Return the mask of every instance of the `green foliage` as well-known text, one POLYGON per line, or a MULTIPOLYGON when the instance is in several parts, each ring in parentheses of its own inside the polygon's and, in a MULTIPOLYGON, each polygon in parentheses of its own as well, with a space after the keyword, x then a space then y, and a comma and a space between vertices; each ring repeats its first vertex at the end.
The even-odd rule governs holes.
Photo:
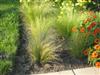
MULTIPOLYGON (((100 16, 99 15, 100 13, 96 12, 95 14, 97 16, 96 19, 94 20, 96 22, 96 26, 92 27, 91 32, 93 32, 94 34, 95 35, 93 39, 90 39, 89 43, 91 47, 91 50, 89 50, 89 54, 88 54, 88 61, 91 64, 97 67, 96 65, 96 62, 100 62, 100 57, 99 56, 100 55, 100 24, 99 24, 100 21, 99 20, 100 19, 100 16), (93 53, 95 53, 96 52, 98 54, 98 57, 93 57, 93 53), (99 29, 99 30, 97 30, 96 32, 95 32, 96 29, 99 29), (97 40, 99 40, 97 41, 97 40), (95 32, 95 33, 94 32, 95 32), (92 41, 92 42, 91 42, 92 41), (91 44, 90 43, 91 43, 91 44), (98 47, 97 46, 98 46, 98 47)), ((89 36, 88 40, 91 37, 89 36)))
POLYGON ((81 10, 90 10, 99 11, 99 8, 100 4, 99 6, 100 2, 99 0, 71 0, 73 3, 76 9, 81 10))
POLYGON ((4 3, 9 4, 10 2, 10 4, 14 3, 18 3, 19 0, 0 0, 0 3, 4 3))
POLYGON ((0 35, 1 33, 0 40, 0 52, 4 52, 10 54, 15 53, 16 47, 16 40, 18 39, 17 35, 18 37, 18 24, 17 20, 18 20, 17 14, 14 13, 16 12, 10 12, 10 16, 9 13, 5 14, 5 17, 2 17, 2 19, 0 19, 0 35))
POLYGON ((17 45, 18 35, 19 37, 18 30, 18 23, 19 25, 18 20, 18 11, 16 7, 17 7, 15 3, 15 6, 14 4, 9 2, 8 4, 5 2, 0 2, 3 4, 0 4, 0 57, 5 56, 2 60, 2 58, 0 58, 0 75, 4 75, 9 71, 11 70, 12 65, 12 61, 16 53, 17 45))
POLYGON ((82 22, 87 16, 87 14, 81 14, 81 12, 75 9, 75 8, 72 2, 71 1, 65 2, 67 1, 63 2, 61 8, 60 7, 60 12, 57 19, 56 25, 56 29, 60 35, 66 39, 69 39, 70 40, 68 44, 69 44, 69 46, 72 56, 74 56, 78 58, 83 56, 84 55, 80 56, 80 55, 82 51, 86 45, 87 40, 86 35, 85 33, 80 33, 80 31, 78 31, 81 26, 82 26, 82 22), (74 27, 76 32, 73 32, 73 27, 74 27))
POLYGON ((71 41, 70 40, 69 44, 71 55, 77 58, 79 58, 83 56, 82 53, 82 52, 86 46, 87 41, 86 34, 84 33, 76 32, 75 34, 74 32, 70 39, 71 41))
POLYGON ((9 70, 10 72, 11 65, 12 67, 12 62, 11 61, 3 60, 1 61, 0 62, 0 75, 6 75, 9 70))
POLYGON ((71 5, 73 4, 69 2, 69 4, 67 3, 65 2, 67 1, 63 2, 61 8, 60 7, 60 12, 58 16, 56 24, 56 28, 58 32, 62 37, 69 38, 71 36, 72 32, 71 31, 73 26, 78 26, 80 24, 80 20, 82 20, 77 16, 79 16, 79 12, 76 12, 75 10, 75 13, 73 9, 75 8, 71 5))
MULTIPOLYGON (((100 62, 100 58, 95 58, 93 62, 92 60, 92 62, 93 65, 94 67, 96 62, 100 62)), ((100 52, 99 51, 99 53, 100 53, 100 52)))
MULTIPOLYGON (((14 57, 16 53, 18 36, 19 36, 18 31, 18 20, 19 14, 17 9, 19 8, 18 6, 19 4, 18 3, 20 2, 20 10, 22 13, 24 23, 25 21, 25 25, 28 35, 27 33, 28 39, 28 50, 32 59, 33 63, 36 63, 43 64, 49 61, 56 59, 56 55, 55 52, 58 47, 62 45, 55 44, 54 39, 55 41, 55 34, 53 26, 54 27, 55 27, 57 31, 60 36, 70 40, 69 43, 70 53, 71 51, 72 56, 74 56, 78 58, 83 57, 85 57, 82 52, 87 48, 91 48, 90 52, 89 50, 88 53, 88 57, 87 57, 89 62, 94 65, 98 60, 100 63, 100 57, 96 58, 91 60, 91 55, 94 51, 94 43, 95 39, 100 39, 100 35, 99 31, 100 25, 100 14, 99 12, 95 12, 95 14, 94 14, 90 12, 91 15, 93 16, 87 15, 87 11, 86 13, 83 13, 84 11, 79 11, 84 9, 85 11, 90 10, 93 10, 98 11, 99 8, 98 7, 100 4, 99 0, 92 1, 90 0, 0 0, 0 53, 1 55, 4 54, 8 56, 8 58, 4 59, 5 60, 0 59, 0 75, 4 75, 11 70, 12 64, 12 60, 14 57), (94 24, 97 23, 97 25, 93 27, 91 27, 93 28, 89 31, 88 27, 94 22, 94 24), (74 29, 75 32, 73 32, 73 27, 74 29), (94 18, 94 19, 91 18, 95 17, 94 18), (88 32, 88 37, 87 35, 88 32)), ((100 51, 98 51, 96 52, 100 54, 100 51)))
POLYGON ((34 22, 33 26, 31 26, 31 29, 29 29, 31 33, 30 37, 31 35, 31 38, 29 38, 30 44, 29 43, 31 50, 32 48, 32 52, 29 52, 33 54, 31 54, 34 62, 36 62, 43 63, 44 61, 44 63, 52 59, 54 59, 55 55, 54 53, 55 49, 55 45, 53 44, 53 40, 49 38, 53 38, 53 35, 51 35, 47 32, 50 32, 48 31, 50 27, 48 27, 52 24, 50 22, 52 21, 49 19, 44 19, 46 18, 42 19, 44 18, 40 19, 42 18, 37 18, 36 23, 34 22), (37 26, 34 26, 35 25, 37 26))
POLYGON ((80 23, 79 26, 76 27, 76 29, 77 31, 73 33, 71 37, 69 38, 72 40, 69 44, 71 48, 71 52, 73 56, 74 54, 74 56, 80 58, 78 57, 83 57, 85 56, 81 54, 84 54, 82 53, 85 49, 86 50, 87 47, 91 47, 93 44, 95 39, 98 38, 99 40, 100 36, 99 38, 99 32, 97 31, 98 34, 94 36, 94 30, 95 32, 96 28, 99 28, 99 23, 98 25, 99 21, 98 18, 100 18, 96 16, 99 16, 99 13, 94 14, 94 12, 84 12, 84 14, 83 12, 80 16, 76 17, 80 19, 80 23), (83 27, 83 32, 81 32, 81 30, 83 27), (91 31, 90 29, 91 27, 91 31))

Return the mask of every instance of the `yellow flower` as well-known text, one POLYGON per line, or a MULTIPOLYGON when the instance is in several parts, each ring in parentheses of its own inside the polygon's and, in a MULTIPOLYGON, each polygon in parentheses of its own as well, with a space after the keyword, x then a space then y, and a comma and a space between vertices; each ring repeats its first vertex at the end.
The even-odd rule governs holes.
POLYGON ((87 2, 87 0, 76 0, 79 2, 87 2))
POLYGON ((20 0, 20 2, 21 4, 22 0, 20 0))

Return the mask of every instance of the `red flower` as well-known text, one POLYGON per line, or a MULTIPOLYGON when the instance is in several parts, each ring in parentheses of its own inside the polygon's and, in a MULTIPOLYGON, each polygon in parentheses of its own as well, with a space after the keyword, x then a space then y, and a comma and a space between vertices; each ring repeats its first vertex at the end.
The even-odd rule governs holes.
POLYGON ((95 22, 92 22, 91 25, 94 26, 98 23, 95 22))
POLYGON ((85 32, 85 28, 83 27, 81 27, 80 32, 83 32, 81 33, 85 32))
POLYGON ((89 31, 93 28, 90 26, 87 28, 88 30, 89 31))
POLYGON ((90 31, 97 23, 96 22, 92 22, 87 29, 90 31))
POLYGON ((100 28, 96 28, 93 33, 95 35, 97 35, 97 33, 100 33, 100 28))

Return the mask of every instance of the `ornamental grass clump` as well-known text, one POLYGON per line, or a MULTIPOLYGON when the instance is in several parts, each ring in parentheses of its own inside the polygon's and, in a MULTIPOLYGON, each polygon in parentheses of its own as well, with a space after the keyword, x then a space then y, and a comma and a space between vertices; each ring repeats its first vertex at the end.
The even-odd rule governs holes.
POLYGON ((55 18, 54 14, 55 16, 55 10, 56 10, 53 6, 52 2, 48 1, 45 1, 36 0, 32 1, 29 3, 26 1, 22 3, 21 8, 23 9, 21 9, 25 19, 24 20, 26 24, 24 25, 26 25, 26 29, 28 32, 28 39, 29 41, 28 50, 32 59, 32 62, 38 64, 43 64, 49 61, 56 59, 56 56, 55 51, 57 48, 57 46, 55 46, 54 41, 54 34, 53 36, 54 32, 51 36, 51 34, 49 30, 52 30, 52 25, 54 25, 55 18))
POLYGON ((83 50, 86 45, 86 43, 87 39, 85 38, 87 38, 85 33, 81 33, 78 31, 79 32, 74 32, 70 39, 69 45, 70 51, 70 55, 71 53, 73 57, 74 55, 74 57, 79 59, 79 58, 83 56, 81 52, 82 52, 82 48, 83 50))
POLYGON ((80 23, 81 20, 79 16, 80 16, 79 13, 80 12, 75 10, 77 9, 74 9, 74 7, 71 1, 68 2, 64 1, 63 3, 62 1, 62 6, 60 7, 60 11, 57 17, 57 19, 55 27, 60 36, 65 38, 66 39, 70 38, 70 37, 72 34, 71 30, 72 32, 72 28, 73 26, 77 27, 80 23))
POLYGON ((68 42, 70 50, 72 55, 76 57, 80 57, 80 55, 78 54, 80 54, 82 50, 80 49, 84 49, 84 48, 86 45, 86 39, 87 41, 86 37, 86 33, 82 33, 86 30, 84 29, 86 28, 82 27, 82 22, 81 21, 85 19, 87 16, 88 15, 83 14, 79 11, 76 10, 71 1, 66 2, 65 0, 62 4, 61 8, 60 6, 60 11, 58 17, 57 16, 56 26, 55 27, 58 33, 61 37, 63 37, 68 40, 69 44, 68 42), (81 28, 80 30, 78 29, 81 28))

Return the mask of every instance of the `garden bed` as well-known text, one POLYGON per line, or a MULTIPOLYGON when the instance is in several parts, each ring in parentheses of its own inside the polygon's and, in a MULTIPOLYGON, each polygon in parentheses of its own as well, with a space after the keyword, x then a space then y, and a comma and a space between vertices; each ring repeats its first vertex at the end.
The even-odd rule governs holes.
MULTIPOLYGON (((88 62, 85 60, 81 60, 71 56, 69 50, 65 48, 64 49, 60 48, 55 52, 58 56, 57 59, 58 60, 50 61, 42 65, 34 64, 33 65, 31 58, 30 60, 30 56, 27 49, 28 43, 28 39, 27 39, 28 37, 26 33, 27 33, 26 30, 24 23, 21 21, 20 24, 21 25, 20 28, 20 44, 18 48, 14 64, 13 69, 13 71, 9 74, 12 75, 20 75, 35 74, 48 73, 53 72, 57 72, 66 70, 70 70, 82 68, 90 67, 90 65, 86 63, 88 62)), ((58 36, 56 40, 55 39, 55 43, 59 43, 59 41, 65 42, 62 44, 67 44, 67 41, 62 38, 58 36)))
POLYGON ((75 69, 88 67, 93 66, 91 65, 98 67, 96 68, 100 68, 100 12, 97 11, 99 10, 95 10, 95 7, 99 7, 98 4, 98 0, 96 1, 83 1, 81 2, 76 0, 74 1, 65 0, 61 1, 49 0, 20 0, 20 2, 16 0, 10 0, 6 2, 6 0, 1 0, 0 3, 0 75, 19 75, 38 74, 52 72, 57 72, 67 70, 71 70, 75 69), (95 11, 90 11, 93 10, 95 11))

